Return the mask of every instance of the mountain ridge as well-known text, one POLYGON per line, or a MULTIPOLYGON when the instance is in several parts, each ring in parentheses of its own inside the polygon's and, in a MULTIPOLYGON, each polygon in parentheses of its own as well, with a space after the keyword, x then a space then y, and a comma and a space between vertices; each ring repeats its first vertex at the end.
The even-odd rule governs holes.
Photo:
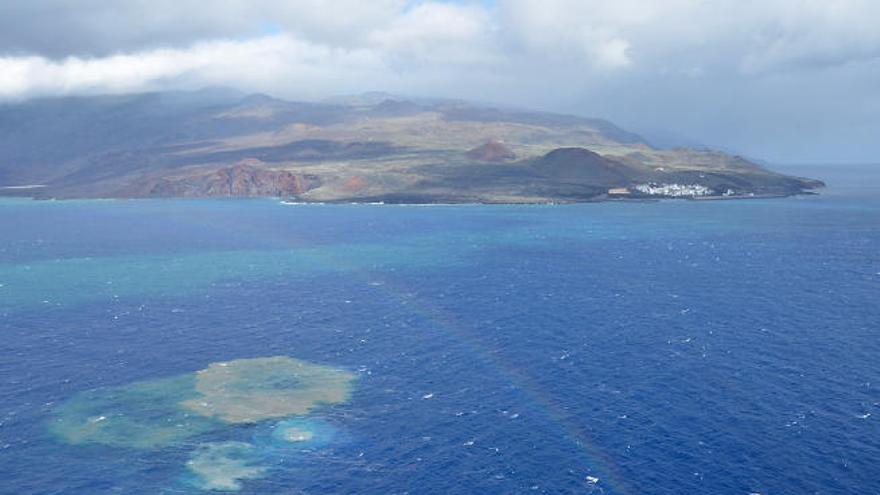
POLYGON ((778 174, 740 157, 716 151, 655 148, 642 138, 601 119, 473 105, 455 100, 406 100, 382 93, 369 94, 363 101, 352 98, 320 102, 291 102, 260 94, 250 95, 213 90, 182 92, 44 99, 0 106, 0 187, 0 194, 61 198, 188 197, 229 197, 278 196, 303 201, 368 201, 406 198, 406 202, 547 202, 588 201, 620 197, 712 196, 741 197, 799 194, 821 186, 821 182, 778 174), (34 189, 9 188, 29 184, 45 185, 34 189))

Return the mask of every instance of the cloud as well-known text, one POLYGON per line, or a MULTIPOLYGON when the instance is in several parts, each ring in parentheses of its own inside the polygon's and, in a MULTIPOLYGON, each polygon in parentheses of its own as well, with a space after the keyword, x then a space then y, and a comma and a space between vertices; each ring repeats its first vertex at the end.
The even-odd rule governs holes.
POLYGON ((880 3, 870 0, 713 0, 615 0, 499 0, 493 3, 396 0, 333 0, 214 0, 208 8, 202 0, 79 0, 38 0, 0 3, 0 56, 7 58, 37 56, 56 61, 71 57, 90 59, 170 48, 181 49, 212 40, 244 41, 279 32, 315 45, 350 50, 368 49, 383 50, 388 57, 431 58, 436 63, 458 64, 489 59, 502 63, 524 56, 566 61, 581 60, 585 66, 604 68, 669 65, 677 58, 692 58, 690 65, 753 73, 794 66, 833 65, 880 57, 880 32, 873 21, 880 17, 880 3))
POLYGON ((818 0, 668 0, 664 1, 620 0, 609 2, 594 0, 511 0, 499 3, 499 14, 515 42, 528 49, 553 55, 582 50, 593 54, 593 61, 621 67, 636 65, 649 68, 689 60, 682 66, 710 66, 721 72, 761 73, 798 67, 831 66, 875 59, 880 55, 880 30, 876 29, 876 19, 880 18, 880 3, 867 0, 841 0, 833 2, 818 0))
POLYGON ((316 98, 336 93, 380 89, 403 93, 472 98, 607 117, 635 128, 678 126, 674 131, 730 146, 744 146, 758 154, 783 154, 760 136, 816 121, 808 132, 843 143, 847 128, 874 129, 880 127, 873 116, 858 114, 859 121, 847 122, 846 108, 877 108, 880 97, 874 83, 880 74, 880 31, 873 25, 880 16, 880 2, 869 0, 614 0, 508 0, 484 1, 350 0, 214 0, 208 8, 202 0, 37 1, 0 3, 0 98, 190 88, 217 84, 293 98, 316 98))
POLYGON ((880 3, 859 1, 825 2, 808 1, 795 9, 777 1, 770 13, 756 23, 751 42, 754 47, 742 56, 740 67, 743 71, 749 73, 794 69, 825 68, 880 59, 880 32, 877 28, 876 19, 880 19, 880 3))
POLYGON ((376 76, 382 65, 378 53, 368 50, 345 50, 311 43, 283 34, 242 41, 208 41, 177 49, 159 49, 120 55, 92 58, 70 57, 56 61, 37 56, 0 58, 0 97, 12 98, 24 96, 115 93, 177 88, 195 88, 208 85, 226 85, 257 90, 271 90, 283 83, 294 83, 294 89, 305 92, 313 84, 332 91, 341 73, 353 79, 376 76))
POLYGON ((396 17, 387 25, 370 33, 367 41, 369 46, 386 54, 392 59, 437 65, 445 64, 466 65, 489 63, 498 55, 492 39, 492 21, 487 11, 482 8, 432 2, 418 5, 396 17))

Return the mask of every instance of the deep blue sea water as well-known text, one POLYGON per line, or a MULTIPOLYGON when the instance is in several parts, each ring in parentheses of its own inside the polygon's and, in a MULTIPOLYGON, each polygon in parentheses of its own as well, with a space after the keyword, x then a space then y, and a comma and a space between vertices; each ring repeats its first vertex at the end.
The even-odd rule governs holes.
POLYGON ((206 493, 187 478, 187 460, 211 442, 228 441, 260 453, 266 472, 242 483, 240 493, 492 494, 527 493, 666 494, 880 494, 880 167, 798 168, 802 174, 825 178, 831 186, 819 196, 753 201, 616 203, 553 206, 429 206, 283 205, 276 201, 36 201, 0 198, 0 494, 155 494, 206 493), (77 393, 194 372, 218 361, 284 355, 351 371, 358 376, 351 400, 315 411, 310 419, 321 441, 305 450, 274 449, 266 424, 239 425, 160 449, 67 444, 49 431, 61 405, 77 393))

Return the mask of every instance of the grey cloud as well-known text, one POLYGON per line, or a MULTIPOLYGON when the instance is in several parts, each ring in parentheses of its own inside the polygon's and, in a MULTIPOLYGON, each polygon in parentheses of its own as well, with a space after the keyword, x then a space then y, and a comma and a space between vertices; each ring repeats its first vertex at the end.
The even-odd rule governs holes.
POLYGON ((39 55, 51 58, 71 56, 104 56, 116 53, 184 44, 207 38, 252 35, 258 33, 259 25, 249 16, 238 15, 232 2, 217 2, 222 8, 205 8, 206 3, 187 0, 118 1, 90 0, 42 0, 38 1, 13 1, 0 3, 0 54, 39 55))
POLYGON ((408 4, 403 0, 339 0, 333 1, 311 0, 87 0, 35 0, 0 2, 0 54, 39 55, 55 59, 69 56, 90 57, 160 48, 178 47, 210 39, 242 39, 271 33, 280 29, 314 41, 341 46, 353 46, 375 27, 391 22, 408 4))

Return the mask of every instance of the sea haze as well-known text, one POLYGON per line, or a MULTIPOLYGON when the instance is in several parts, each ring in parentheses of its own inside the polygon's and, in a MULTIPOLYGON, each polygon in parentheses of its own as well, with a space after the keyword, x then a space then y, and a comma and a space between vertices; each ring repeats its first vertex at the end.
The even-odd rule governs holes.
POLYGON ((880 494, 877 462, 880 457, 880 203, 876 167, 791 168, 790 172, 824 179, 830 187, 819 196, 733 201, 619 202, 552 206, 295 205, 271 200, 164 200, 42 201, 0 198, 0 493, 13 495, 64 493, 176 494, 238 489, 240 493, 460 493, 731 494, 880 494), (216 363, 284 355, 352 375, 351 396, 274 424, 238 422, 220 430, 206 427, 180 441, 155 447, 70 442, 56 432, 60 414, 92 393, 111 404, 142 384, 171 383, 185 392, 193 373, 216 363), (241 478, 195 483, 194 475, 219 472, 241 478), (283 435, 307 442, 308 448, 278 448, 283 435))

